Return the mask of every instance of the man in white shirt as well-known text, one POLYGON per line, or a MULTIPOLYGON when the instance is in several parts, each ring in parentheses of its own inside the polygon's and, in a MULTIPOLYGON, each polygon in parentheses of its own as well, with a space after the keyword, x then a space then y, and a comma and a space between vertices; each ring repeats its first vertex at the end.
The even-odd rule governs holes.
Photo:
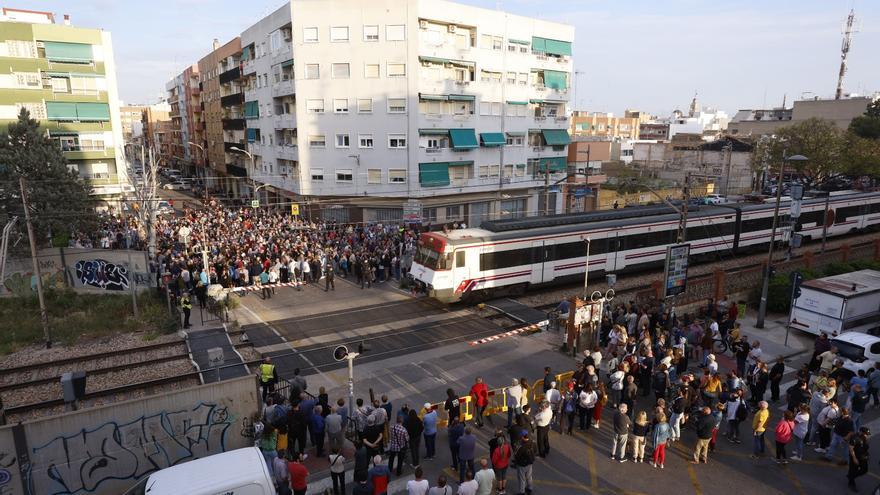
POLYGON ((562 399, 561 394, 557 388, 557 383, 554 381, 550 383, 550 387, 545 394, 545 397, 550 404, 550 408, 552 413, 551 425, 558 424, 558 415, 562 399))
POLYGON ((549 402, 545 400, 540 404, 539 409, 535 416, 535 420, 537 437, 537 441, 538 455, 544 459, 549 453, 549 436, 550 424, 553 415, 549 402))
POLYGON ((415 479, 408 481, 406 485, 408 495, 426 495, 429 488, 429 482, 423 478, 423 471, 421 467, 417 466, 414 473, 415 479))
POLYGON ((476 495, 478 487, 478 482, 472 478, 474 477, 473 472, 467 471, 465 475, 465 482, 460 484, 458 490, 458 495, 476 495))
POLYGON ((478 487, 475 495, 490 495, 492 491, 495 481, 495 475, 493 470, 489 468, 489 464, 487 458, 482 458, 480 461, 480 470, 476 473, 475 477, 478 487))
POLYGON ((579 428, 582 432, 587 428, 587 417, 592 423, 592 413, 597 401, 597 395, 590 385, 587 385, 580 393, 578 397, 579 428))

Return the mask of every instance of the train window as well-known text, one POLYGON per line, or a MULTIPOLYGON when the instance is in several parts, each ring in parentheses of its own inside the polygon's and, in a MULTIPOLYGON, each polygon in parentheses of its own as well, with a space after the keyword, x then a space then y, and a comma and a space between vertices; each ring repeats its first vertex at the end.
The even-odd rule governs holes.
POLYGON ((773 216, 767 216, 769 217, 755 218, 742 221, 742 232, 750 232, 766 230, 772 230, 773 216))
POLYGON ((465 267, 466 252, 462 250, 463 251, 457 251, 456 254, 456 260, 455 265, 458 269, 459 268, 465 267))
MULTIPOLYGON (((583 241, 578 241, 555 245, 555 255, 551 258, 554 260, 562 260, 585 257, 585 245, 583 241)), ((596 239, 591 241, 590 250, 590 255, 597 255, 607 253, 607 239, 596 239)))
POLYGON ((819 210, 817 211, 803 212, 799 218, 799 224, 803 226, 804 225, 822 225, 822 221, 824 210, 819 210))
POLYGON ((480 254, 480 270, 485 271, 532 264, 532 248, 523 249, 484 253, 480 254))
POLYGON ((874 203, 870 204, 870 207, 869 212, 873 214, 874 213, 880 213, 880 202, 876 202, 878 203, 874 203))
POLYGON ((850 206, 836 209, 835 220, 835 225, 846 221, 848 218, 856 216, 860 214, 860 206, 850 206))
POLYGON ((724 236, 734 235, 735 231, 735 222, 727 221, 722 222, 714 221, 713 222, 701 223, 695 225, 687 229, 687 240, 695 240, 713 238, 718 238, 724 236))

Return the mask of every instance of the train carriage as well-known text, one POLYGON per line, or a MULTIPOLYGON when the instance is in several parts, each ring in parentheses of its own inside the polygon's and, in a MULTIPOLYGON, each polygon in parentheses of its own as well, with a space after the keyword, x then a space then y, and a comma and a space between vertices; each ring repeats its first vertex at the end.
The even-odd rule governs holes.
MULTIPOLYGON (((586 259, 585 239, 590 238, 590 276, 641 270, 664 263, 667 246, 676 242, 679 215, 668 206, 648 206, 596 212, 482 222, 482 227, 421 234, 411 273, 415 279, 426 285, 431 296, 445 302, 484 298, 523 291, 528 288, 583 276, 586 259)), ((768 247, 772 228, 774 203, 757 204, 727 204, 689 208, 686 240, 691 246, 691 257, 697 260, 727 256, 768 247)), ((857 193, 833 196, 829 199, 828 228, 829 237, 880 227, 880 193, 857 193)), ((821 238, 826 204, 825 198, 804 200, 795 230, 808 240, 821 238)), ((776 241, 787 241, 789 234, 789 201, 782 201, 776 241)))

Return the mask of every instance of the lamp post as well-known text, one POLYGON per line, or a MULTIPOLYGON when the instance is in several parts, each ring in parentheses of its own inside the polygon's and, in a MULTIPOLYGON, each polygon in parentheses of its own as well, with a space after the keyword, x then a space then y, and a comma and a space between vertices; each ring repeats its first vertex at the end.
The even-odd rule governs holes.
POLYGON ((783 184, 783 178, 786 162, 803 162, 809 159, 802 155, 794 155, 786 158, 784 150, 783 155, 783 160, 778 175, 776 196, 767 262, 764 271, 762 289, 758 314, 756 324, 756 328, 764 328, 764 323, 766 314, 770 275, 772 267, 774 247, 775 247, 775 236, 778 224, 778 220, 783 184))
MULTIPOLYGON (((249 159, 251 165, 251 169, 255 174, 255 164, 253 155, 249 152, 243 149, 236 147, 229 147, 230 150, 245 154, 249 159)), ((254 199, 258 199, 257 196, 257 191, 256 182, 254 178, 252 173, 248 173, 249 177, 251 181, 251 186, 253 190, 254 199)))
MULTIPOLYGON (((360 172, 360 154, 353 154, 347 156, 356 160, 356 169, 353 175, 355 196, 359 195, 358 194, 358 176, 360 172)), ((366 196, 366 190, 365 193, 366 196)))

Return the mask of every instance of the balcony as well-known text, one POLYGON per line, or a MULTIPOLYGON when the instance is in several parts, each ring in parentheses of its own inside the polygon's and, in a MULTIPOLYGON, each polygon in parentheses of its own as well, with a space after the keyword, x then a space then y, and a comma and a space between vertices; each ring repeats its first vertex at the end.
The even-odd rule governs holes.
POLYGON ((276 146, 275 150, 276 152, 276 158, 288 160, 298 160, 298 149, 296 145, 285 145, 283 146, 276 146))
POLYGON ((219 75, 219 80, 220 84, 227 84, 231 82, 235 81, 241 78, 242 73, 239 67, 235 67, 231 69, 224 72, 219 75))
POLYGON ((228 174, 237 177, 246 177, 248 176, 246 168, 239 165, 234 164, 230 163, 226 163, 226 169, 228 174))
POLYGON ((233 94, 221 97, 221 106, 225 108, 226 107, 241 105, 244 103, 244 95, 240 93, 233 94))
POLYGON ((246 123, 245 119, 241 118, 229 118, 227 119, 222 119, 222 126, 223 130, 244 130, 246 127, 246 123))
POLYGON ((242 64, 241 71, 241 76, 245 76, 256 73, 255 60, 247 60, 242 64))
POLYGON ((272 97, 279 97, 291 95, 295 93, 295 89, 293 79, 287 81, 283 81, 275 84, 272 87, 272 97))
POLYGON ((276 129, 297 129, 295 114, 283 114, 281 115, 276 115, 274 121, 276 129))

